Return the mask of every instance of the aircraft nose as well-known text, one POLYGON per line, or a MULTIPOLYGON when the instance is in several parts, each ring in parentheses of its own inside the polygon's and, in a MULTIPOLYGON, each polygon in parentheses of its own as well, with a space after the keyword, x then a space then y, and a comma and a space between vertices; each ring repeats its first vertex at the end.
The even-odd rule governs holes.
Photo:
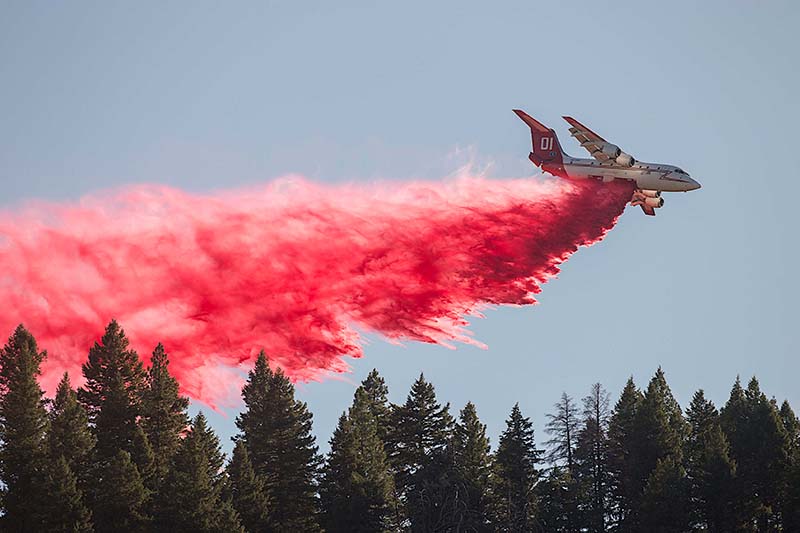
POLYGON ((691 179, 691 189, 689 190, 695 190, 701 188, 701 184, 695 180, 693 179, 691 179))

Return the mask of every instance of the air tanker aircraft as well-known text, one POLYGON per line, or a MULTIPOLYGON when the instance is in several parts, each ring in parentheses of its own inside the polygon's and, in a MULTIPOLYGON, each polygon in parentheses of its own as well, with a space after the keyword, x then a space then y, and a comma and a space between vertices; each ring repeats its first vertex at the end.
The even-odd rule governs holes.
POLYGON ((572 136, 591 154, 594 159, 574 158, 564 153, 554 130, 545 126, 521 110, 513 110, 531 129, 533 151, 529 155, 530 160, 544 171, 558 177, 572 179, 597 179, 607 183, 617 179, 626 180, 635 182, 637 187, 631 200, 631 205, 639 205, 647 215, 655 215, 655 209, 663 206, 662 192, 683 192, 699 189, 701 185, 680 168, 670 165, 640 162, 621 150, 618 146, 610 143, 570 116, 563 117, 571 126, 569 130, 572 136))

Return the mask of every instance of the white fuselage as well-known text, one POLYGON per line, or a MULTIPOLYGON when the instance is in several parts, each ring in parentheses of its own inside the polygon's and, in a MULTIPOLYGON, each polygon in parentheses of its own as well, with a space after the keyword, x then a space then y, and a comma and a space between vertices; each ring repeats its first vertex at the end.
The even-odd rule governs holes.
MULTIPOLYGON (((685 192, 700 188, 700 184, 679 168, 671 165, 641 162, 637 161, 630 167, 615 164, 601 163, 593 159, 574 158, 564 154, 563 161, 563 171, 569 179, 596 179, 608 182, 619 179, 634 181, 638 189, 669 192, 685 192)), ((561 169, 553 169, 555 175, 561 169)))

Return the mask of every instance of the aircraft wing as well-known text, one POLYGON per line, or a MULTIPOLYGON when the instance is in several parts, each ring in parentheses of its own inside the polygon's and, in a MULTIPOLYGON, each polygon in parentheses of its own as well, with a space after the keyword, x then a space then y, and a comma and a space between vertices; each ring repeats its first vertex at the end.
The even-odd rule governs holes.
POLYGON ((609 144, 606 140, 573 118, 568 116, 563 117, 571 126, 569 129, 570 133, 594 158, 602 163, 611 163, 614 159, 603 151, 604 145, 609 144))

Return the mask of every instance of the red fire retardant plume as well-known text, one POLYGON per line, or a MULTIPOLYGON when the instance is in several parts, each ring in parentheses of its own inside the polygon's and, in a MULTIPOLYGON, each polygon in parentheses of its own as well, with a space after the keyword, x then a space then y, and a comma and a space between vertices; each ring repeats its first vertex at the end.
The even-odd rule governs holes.
POLYGON ((362 357, 360 331, 376 332, 389 339, 445 344, 454 341, 476 344, 466 329, 466 317, 490 305, 532 304, 542 284, 559 272, 559 265, 580 247, 599 241, 614 225, 632 191, 628 185, 525 179, 503 181, 464 176, 448 182, 374 185, 317 185, 298 178, 285 178, 263 187, 200 196, 165 187, 137 187, 84 198, 75 204, 37 203, 13 212, 0 212, 0 331, 10 335, 18 323, 24 323, 49 353, 42 382, 48 390, 66 369, 78 380, 90 345, 98 340, 109 320, 116 317, 144 359, 160 341, 170 354, 172 370, 189 396, 213 405, 237 397, 243 369, 248 369, 261 348, 295 380, 313 380, 347 369, 346 357, 362 357))

